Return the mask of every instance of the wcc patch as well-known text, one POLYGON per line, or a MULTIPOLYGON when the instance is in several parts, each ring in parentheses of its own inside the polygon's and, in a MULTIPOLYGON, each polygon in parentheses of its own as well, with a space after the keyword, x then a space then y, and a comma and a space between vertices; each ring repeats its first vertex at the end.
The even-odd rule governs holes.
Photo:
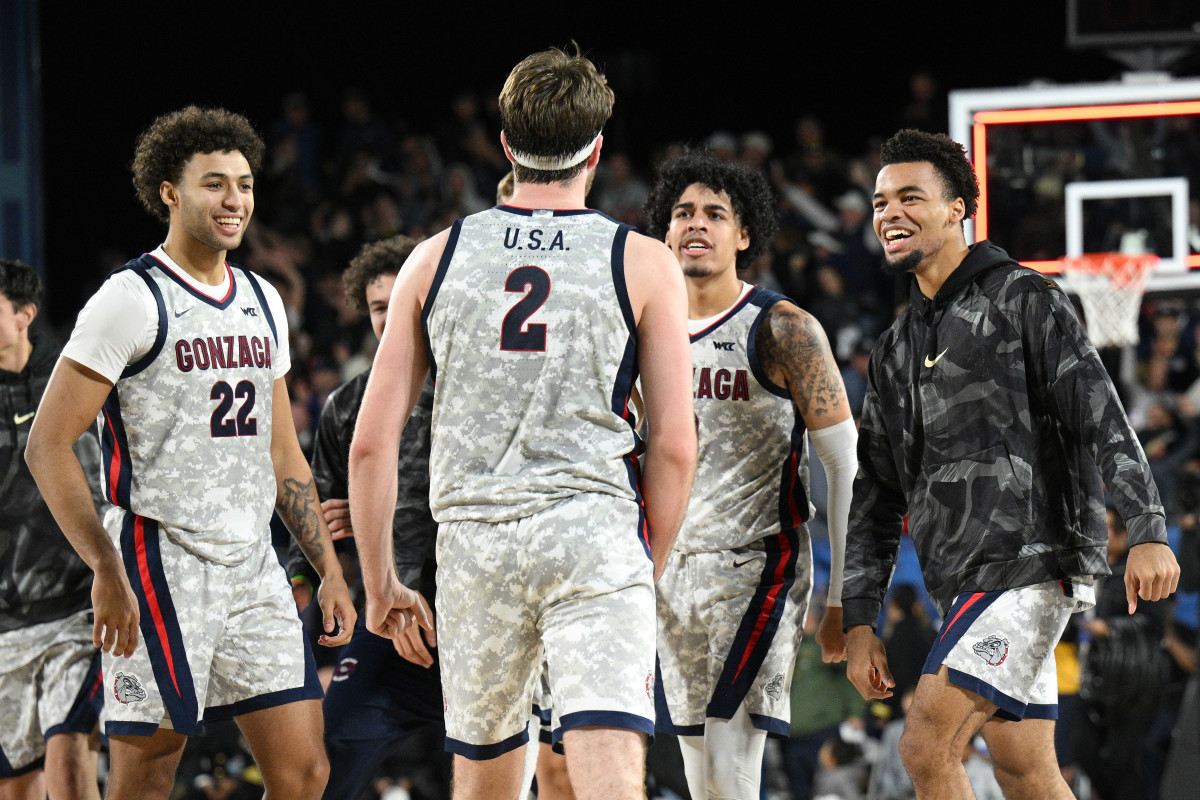
POLYGON ((146 700, 147 693, 138 678, 131 674, 118 672, 115 678, 113 688, 114 699, 123 704, 129 704, 146 700))
POLYGON ((1004 662, 1009 652, 1010 643, 1008 639, 995 635, 991 635, 973 645, 972 650, 977 655, 986 663, 991 666, 998 666, 1004 662))

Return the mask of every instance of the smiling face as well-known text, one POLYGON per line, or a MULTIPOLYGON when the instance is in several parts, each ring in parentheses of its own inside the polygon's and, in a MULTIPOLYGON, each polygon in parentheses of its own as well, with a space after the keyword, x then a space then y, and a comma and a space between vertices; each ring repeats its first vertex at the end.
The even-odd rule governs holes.
POLYGON ((887 272, 897 274, 916 270, 924 265, 934 264, 961 240, 961 223, 965 215, 965 203, 961 197, 946 199, 946 182, 929 162, 892 163, 880 169, 873 198, 873 228, 884 249, 884 267, 887 272))
POLYGON ((232 250, 239 246, 254 209, 253 178, 247 159, 239 151, 197 153, 187 161, 177 184, 162 183, 161 195, 170 212, 170 224, 173 232, 178 228, 190 239, 216 251, 232 250))
POLYGON ((747 249, 751 245, 747 228, 740 223, 734 211, 732 203, 726 191, 714 192, 703 184, 696 183, 688 186, 674 205, 665 240, 677 258, 687 278, 705 278, 730 272, 736 275, 737 252, 747 249))

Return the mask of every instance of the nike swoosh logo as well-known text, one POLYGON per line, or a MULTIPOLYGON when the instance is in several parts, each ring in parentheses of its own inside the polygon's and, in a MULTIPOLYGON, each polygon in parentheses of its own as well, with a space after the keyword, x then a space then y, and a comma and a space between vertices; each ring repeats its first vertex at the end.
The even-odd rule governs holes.
POLYGON ((28 414, 20 415, 15 415, 14 420, 15 424, 19 425, 31 419, 35 416, 36 412, 29 412, 28 414))
POLYGON ((932 368, 945 354, 948 350, 948 346, 935 358, 931 360, 927 357, 925 357, 924 364, 926 368, 932 368))
POLYGON ((173 312, 176 319, 191 311, 193 307, 189 307, 181 311, 173 312))
POLYGON ((754 558, 750 558, 740 562, 735 561, 733 565, 735 568, 739 568, 754 561, 754 558))

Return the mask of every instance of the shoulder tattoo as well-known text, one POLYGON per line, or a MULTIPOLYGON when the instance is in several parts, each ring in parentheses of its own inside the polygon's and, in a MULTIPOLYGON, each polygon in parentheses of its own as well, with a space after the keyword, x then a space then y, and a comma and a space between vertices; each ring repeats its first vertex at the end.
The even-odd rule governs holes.
POLYGON ((843 382, 825 333, 814 317, 790 303, 780 302, 771 309, 759 327, 755 342, 761 362, 769 377, 779 385, 787 388, 796 406, 807 421, 835 411, 847 404, 843 382))

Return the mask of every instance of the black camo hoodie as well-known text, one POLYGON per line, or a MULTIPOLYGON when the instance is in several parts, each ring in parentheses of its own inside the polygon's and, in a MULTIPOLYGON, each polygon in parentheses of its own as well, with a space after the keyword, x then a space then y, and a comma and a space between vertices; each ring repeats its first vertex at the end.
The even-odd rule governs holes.
POLYGON ((914 281, 910 305, 881 338, 872 352, 858 447, 859 461, 849 525, 843 596, 845 626, 874 625, 895 563, 905 513, 929 593, 943 614, 961 592, 1000 590, 1079 576, 1107 574, 1104 486, 1129 527, 1130 545, 1166 539, 1164 512, 1146 460, 1113 386, 1067 297, 1054 283, 1011 259, 1004 250, 986 241, 976 244, 932 300, 924 297, 914 281))

